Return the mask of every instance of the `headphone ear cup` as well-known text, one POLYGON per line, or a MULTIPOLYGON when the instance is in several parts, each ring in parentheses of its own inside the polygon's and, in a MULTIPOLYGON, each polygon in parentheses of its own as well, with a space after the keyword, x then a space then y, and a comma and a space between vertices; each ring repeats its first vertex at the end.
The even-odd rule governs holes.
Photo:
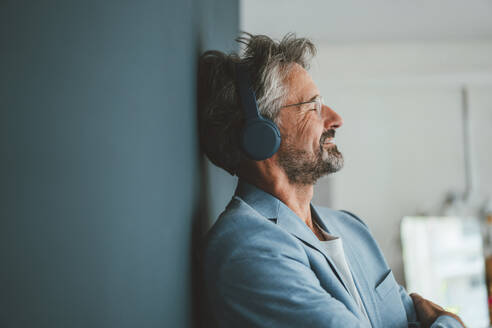
POLYGON ((242 148, 246 155, 252 159, 258 161, 268 159, 276 153, 280 145, 281 139, 279 130, 275 123, 267 119, 261 118, 255 118, 257 119, 248 120, 243 129, 241 143, 242 148))

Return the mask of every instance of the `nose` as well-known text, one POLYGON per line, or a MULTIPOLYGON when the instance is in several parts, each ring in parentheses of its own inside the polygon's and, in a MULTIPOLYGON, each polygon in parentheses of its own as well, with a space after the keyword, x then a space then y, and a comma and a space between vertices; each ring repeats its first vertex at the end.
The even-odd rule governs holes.
POLYGON ((337 129, 343 125, 343 120, 341 116, 328 106, 324 105, 323 106, 323 116, 324 124, 326 129, 337 129))

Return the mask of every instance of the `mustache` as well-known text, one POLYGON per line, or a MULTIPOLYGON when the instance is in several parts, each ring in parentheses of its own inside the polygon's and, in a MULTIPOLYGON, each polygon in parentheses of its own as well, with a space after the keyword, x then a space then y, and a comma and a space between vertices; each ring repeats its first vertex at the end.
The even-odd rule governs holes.
POLYGON ((326 139, 329 138, 334 138, 335 136, 335 130, 333 129, 331 129, 326 131, 321 135, 320 140, 320 144, 323 144, 326 139))

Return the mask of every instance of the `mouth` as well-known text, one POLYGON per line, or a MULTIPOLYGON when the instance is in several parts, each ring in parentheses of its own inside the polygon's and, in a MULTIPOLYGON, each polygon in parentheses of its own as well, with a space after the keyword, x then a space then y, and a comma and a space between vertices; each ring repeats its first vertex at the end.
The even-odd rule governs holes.
POLYGON ((323 133, 320 139, 320 148, 327 148, 330 146, 335 146, 335 130, 333 129, 329 130, 328 130, 323 133))
POLYGON ((323 145, 331 145, 335 144, 334 138, 328 138, 324 140, 323 145))

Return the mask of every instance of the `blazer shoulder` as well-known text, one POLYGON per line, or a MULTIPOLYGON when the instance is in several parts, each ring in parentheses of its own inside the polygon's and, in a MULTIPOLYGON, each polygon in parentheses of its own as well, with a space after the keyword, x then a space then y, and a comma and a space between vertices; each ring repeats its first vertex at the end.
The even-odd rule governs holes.
POLYGON ((220 215, 207 234, 207 242, 219 238, 230 235, 248 235, 252 229, 253 233, 260 228, 259 227, 270 228, 273 221, 260 214, 255 209, 238 197, 233 197, 225 209, 220 215))
POLYGON ((219 265, 226 262, 243 258, 252 258, 260 256, 279 256, 286 255, 297 258, 302 261, 307 260, 305 253, 297 240, 285 230, 278 226, 273 218, 268 218, 262 215, 240 198, 234 197, 228 205, 225 211, 221 214, 216 222, 207 234, 204 247, 205 257, 207 264, 219 265))
POLYGON ((345 214, 351 218, 356 220, 361 224, 367 229, 369 229, 366 223, 360 218, 351 212, 350 212, 346 210, 339 210, 338 212, 345 214))

